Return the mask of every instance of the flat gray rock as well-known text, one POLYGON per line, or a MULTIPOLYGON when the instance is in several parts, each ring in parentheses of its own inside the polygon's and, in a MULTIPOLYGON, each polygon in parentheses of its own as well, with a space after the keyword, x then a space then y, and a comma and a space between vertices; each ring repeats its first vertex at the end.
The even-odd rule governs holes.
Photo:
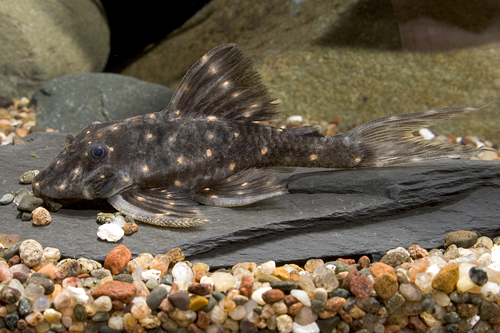
MULTIPOLYGON (((349 170, 297 169, 291 174, 278 173, 278 177, 288 177, 290 194, 266 200, 244 207, 231 209, 202 206, 200 210, 210 221, 200 227, 188 229, 172 229, 140 224, 138 232, 123 239, 120 243, 128 247, 134 255, 145 252, 156 254, 165 253, 174 247, 180 247, 190 261, 204 261, 213 267, 228 266, 244 261, 261 262, 271 260, 282 262, 297 262, 319 257, 326 259, 367 254, 377 257, 389 249, 399 246, 408 246, 415 243, 427 248, 442 247, 446 233, 461 229, 472 230, 481 235, 493 236, 498 229, 500 186, 500 163, 485 161, 446 160, 393 167, 349 170)), ((98 225, 94 220, 99 210, 111 209, 106 203, 87 203, 66 208, 52 214, 53 220, 49 225, 41 227, 20 220, 15 205, 0 206, 2 233, 18 233, 22 239, 34 238, 44 246, 58 247, 65 257, 84 257, 101 260, 118 244, 98 240, 96 236, 98 225)), ((23 188, 30 189, 30 185, 19 185, 18 178, 25 170, 42 168, 65 144, 63 134, 37 133, 27 136, 25 145, 0 147, 0 194, 15 192, 23 188), (36 157, 30 156, 35 151, 36 157)))
POLYGON ((84 73, 66 75, 45 82, 38 87, 32 97, 30 107, 37 109, 37 126, 58 130, 63 133, 69 133, 76 134, 89 123, 93 121, 105 122, 124 119, 141 114, 160 111, 167 106, 173 94, 173 90, 164 86, 143 81, 125 75, 106 73, 84 73))

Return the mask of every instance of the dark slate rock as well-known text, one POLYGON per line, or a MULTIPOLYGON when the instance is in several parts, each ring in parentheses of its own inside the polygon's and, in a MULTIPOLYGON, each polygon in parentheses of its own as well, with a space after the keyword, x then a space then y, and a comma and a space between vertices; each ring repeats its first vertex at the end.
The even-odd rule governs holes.
POLYGON ((98 121, 103 122, 128 118, 136 115, 159 111, 165 108, 173 94, 173 90, 161 85, 150 83, 120 74, 102 73, 82 73, 62 76, 45 82, 39 86, 32 97, 30 107, 37 109, 37 126, 54 129, 68 133, 77 133, 91 121, 98 121))
MULTIPOLYGON (((305 261, 310 258, 327 258, 371 254, 376 261, 390 248, 418 244, 424 248, 442 247, 447 230, 474 230, 479 235, 493 235, 498 229, 500 186, 500 163, 485 161, 446 160, 384 168, 369 168, 353 170, 334 170, 297 168, 293 174, 277 174, 282 178, 289 178, 289 194, 233 209, 200 206, 200 210, 210 221, 201 227, 186 229, 163 228, 140 223, 138 232, 122 240, 122 244, 128 247, 134 256, 144 252, 155 254, 164 253, 175 247, 180 247, 188 260, 205 262, 215 269, 245 261, 264 262, 271 259, 281 262, 305 261)), ((99 211, 114 212, 107 203, 89 202, 66 207, 52 214, 52 223, 40 228, 20 221, 15 205, 0 206, 2 221, 2 233, 17 233, 24 239, 34 238, 47 246, 58 247, 63 257, 84 257, 103 261, 116 244, 97 240, 96 216, 99 211)), ((31 189, 31 186, 18 184, 19 177, 24 171, 43 168, 65 145, 65 135, 54 133, 35 133, 25 137, 26 144, 15 146, 9 145, 0 147, 0 178, 3 193, 14 193, 21 189, 31 189), (36 151, 36 158, 30 155, 36 151)))

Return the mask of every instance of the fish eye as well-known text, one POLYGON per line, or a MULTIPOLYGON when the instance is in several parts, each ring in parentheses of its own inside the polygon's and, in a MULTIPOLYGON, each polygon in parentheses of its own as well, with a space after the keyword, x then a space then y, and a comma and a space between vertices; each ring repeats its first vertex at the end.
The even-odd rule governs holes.
POLYGON ((106 158, 109 152, 109 148, 107 146, 100 144, 93 144, 95 145, 91 145, 87 154, 90 160, 94 162, 98 162, 106 158))

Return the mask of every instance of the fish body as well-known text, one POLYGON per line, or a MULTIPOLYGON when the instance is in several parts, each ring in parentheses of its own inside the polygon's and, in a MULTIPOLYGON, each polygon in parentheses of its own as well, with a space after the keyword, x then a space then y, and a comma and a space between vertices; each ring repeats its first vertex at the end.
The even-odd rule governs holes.
POLYGON ((324 137, 316 126, 308 126, 291 129, 282 129, 260 124, 255 121, 270 120, 279 115, 279 108, 262 83, 259 75, 252 69, 252 62, 244 57, 235 43, 217 47, 202 57, 184 77, 166 109, 158 112, 109 123, 92 122, 75 137, 67 136, 67 146, 33 179, 33 190, 36 196, 63 202, 82 200, 107 199, 116 209, 142 222, 171 227, 186 227, 199 225, 206 221, 197 211, 196 206, 200 204, 225 207, 241 206, 288 192, 285 185, 262 168, 278 166, 345 168, 383 166, 441 158, 472 156, 479 152, 475 148, 428 141, 411 134, 421 128, 441 122, 461 113, 479 110, 474 108, 449 108, 377 119, 351 131, 335 137, 324 137))

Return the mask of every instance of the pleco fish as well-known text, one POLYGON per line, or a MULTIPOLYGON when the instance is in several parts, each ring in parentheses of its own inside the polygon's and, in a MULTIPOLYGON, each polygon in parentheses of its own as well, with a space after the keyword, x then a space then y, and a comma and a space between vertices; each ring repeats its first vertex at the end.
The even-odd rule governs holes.
POLYGON ((323 167, 334 168, 377 167, 444 158, 457 158, 477 155, 479 148, 427 140, 412 134, 420 129, 446 120, 454 116, 480 109, 467 107, 448 108, 376 119, 339 136, 325 137, 316 126, 307 126, 291 129, 282 129, 259 124, 254 121, 268 121, 279 115, 279 108, 264 86, 258 73, 252 70, 252 62, 244 57, 236 44, 227 44, 215 48, 202 57, 185 75, 166 109, 161 111, 109 123, 92 122, 74 137, 68 134, 66 147, 33 180, 34 194, 48 201, 68 202, 80 200, 107 199, 112 206, 123 213, 143 222, 167 227, 188 227, 200 225, 206 221, 195 208, 199 204, 224 207, 241 206, 286 193, 286 185, 261 168, 277 166, 323 167))

